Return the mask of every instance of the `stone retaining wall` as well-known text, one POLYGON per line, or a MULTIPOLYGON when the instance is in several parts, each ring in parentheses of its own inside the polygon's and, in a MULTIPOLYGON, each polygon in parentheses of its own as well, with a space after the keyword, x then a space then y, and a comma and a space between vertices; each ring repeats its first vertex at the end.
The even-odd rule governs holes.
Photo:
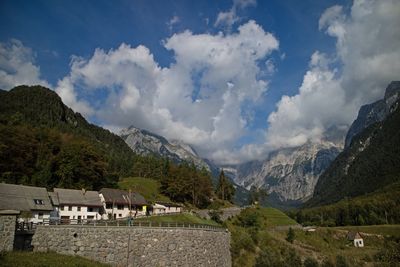
MULTIPOLYGON (((230 208, 223 208, 216 211, 220 213, 220 218, 223 222, 224 221, 237 215, 244 209, 240 207, 232 207, 230 208)), ((210 215, 209 214, 210 212, 214 212, 214 210, 198 210, 194 212, 201 217, 206 219, 210 219, 210 215)))
POLYGON ((0 252, 5 251, 12 251, 13 249, 14 240, 16 225, 16 217, 19 213, 20 212, 16 211, 2 210, 4 211, 0 211, 0 252))
POLYGON ((230 233, 226 231, 219 231, 203 229, 168 228, 110 227, 76 226, 38 226, 32 242, 35 251, 53 251, 64 254, 77 255, 116 266, 231 266, 230 247, 230 233))

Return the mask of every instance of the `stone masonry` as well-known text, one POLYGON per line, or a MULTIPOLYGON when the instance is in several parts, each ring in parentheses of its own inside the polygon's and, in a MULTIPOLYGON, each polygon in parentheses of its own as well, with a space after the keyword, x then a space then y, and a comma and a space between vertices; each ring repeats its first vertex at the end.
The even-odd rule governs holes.
POLYGON ((0 252, 7 251, 12 251, 13 249, 16 225, 16 217, 19 213, 19 211, 7 210, 3 210, 1 211, 0 212, 0 252))
POLYGON ((50 251, 70 255, 77 255, 116 266, 186 266, 190 267, 203 266, 231 266, 230 245, 230 232, 223 230, 176 228, 125 227, 83 226, 38 226, 32 242, 35 251, 50 251))

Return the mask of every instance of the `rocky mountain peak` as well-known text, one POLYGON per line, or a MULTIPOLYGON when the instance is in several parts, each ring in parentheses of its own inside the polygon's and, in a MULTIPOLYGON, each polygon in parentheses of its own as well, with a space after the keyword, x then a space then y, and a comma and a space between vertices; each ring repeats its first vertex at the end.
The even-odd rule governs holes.
POLYGON ((354 136, 360 133, 369 126, 374 123, 382 121, 391 113, 397 108, 396 103, 400 96, 400 81, 392 81, 385 90, 385 94, 384 98, 373 103, 365 105, 363 105, 360 109, 357 117, 350 127, 345 140, 345 148, 349 147, 354 136))
POLYGON ((163 137, 146 130, 138 128, 131 126, 127 128, 120 131, 120 135, 121 137, 135 153, 143 155, 152 155, 150 154, 166 157, 176 162, 180 162, 184 161, 191 162, 198 168, 205 168, 210 171, 210 166, 204 160, 199 157, 194 149, 189 145, 179 140, 170 141, 163 137))
POLYGON ((265 160, 261 161, 254 161, 239 165, 235 168, 229 167, 229 173, 235 176, 235 182, 249 189, 251 186, 262 187, 266 189, 271 197, 269 201, 271 205, 295 205, 303 202, 312 196, 314 188, 321 174, 335 158, 341 150, 342 146, 333 142, 325 140, 317 143, 313 142, 308 142, 298 147, 281 149, 271 152, 265 160))

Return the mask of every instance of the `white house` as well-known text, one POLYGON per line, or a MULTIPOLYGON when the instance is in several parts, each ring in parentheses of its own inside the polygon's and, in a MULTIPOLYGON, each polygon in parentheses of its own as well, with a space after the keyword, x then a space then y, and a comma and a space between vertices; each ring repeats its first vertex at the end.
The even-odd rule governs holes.
POLYGON ((147 203, 143 196, 138 193, 134 192, 129 192, 118 189, 104 188, 100 190, 100 196, 105 212, 102 217, 104 219, 118 219, 133 216, 133 217, 146 215, 147 211, 147 203))
POLYGON ((178 204, 166 202, 160 202, 156 201, 152 206, 153 214, 157 215, 160 214, 165 214, 178 213, 182 212, 182 206, 178 204))
POLYGON ((360 233, 358 232, 348 232, 347 237, 347 238, 349 241, 353 241, 354 246, 357 247, 364 247, 364 244, 363 239, 360 233))
POLYGON ((52 205, 49 198, 46 188, 29 186, 0 183, 0 210, 14 210, 21 211, 19 218, 20 221, 24 220, 24 221, 36 223, 41 223, 50 217, 50 213, 53 209, 52 205))
POLYGON ((70 220, 100 220, 103 212, 103 206, 101 200, 97 191, 87 191, 83 189, 81 190, 68 189, 54 188, 54 194, 52 194, 52 199, 55 198, 54 202, 58 203, 59 207, 58 208, 60 219, 68 222, 70 220))

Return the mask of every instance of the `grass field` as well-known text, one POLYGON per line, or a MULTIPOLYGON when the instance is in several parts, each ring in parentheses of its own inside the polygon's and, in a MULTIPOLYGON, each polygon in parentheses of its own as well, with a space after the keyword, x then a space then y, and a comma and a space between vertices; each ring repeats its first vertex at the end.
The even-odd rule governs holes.
POLYGON ((0 253, 0 266, 3 267, 51 267, 55 266, 66 267, 95 267, 110 266, 97 262, 88 260, 81 257, 75 256, 68 256, 59 254, 52 252, 42 253, 44 252, 17 252, 0 253))
POLYGON ((135 177, 133 178, 125 178, 118 182, 119 189, 120 188, 126 190, 131 190, 139 193, 144 196, 146 200, 151 202, 158 201, 171 202, 171 201, 168 197, 161 194, 160 191, 160 182, 152 179, 146 178, 135 177))
POLYGON ((215 226, 220 226, 219 224, 214 221, 210 220, 203 219, 195 215, 192 215, 188 213, 182 213, 180 214, 168 215, 147 217, 135 219, 136 223, 138 221, 143 221, 147 222, 149 221, 153 222, 172 223, 178 222, 179 223, 186 223, 191 224, 189 223, 198 224, 203 224, 215 226))
POLYGON ((267 219, 267 225, 272 227, 277 226, 278 226, 294 225, 298 223, 292 219, 286 215, 286 214, 279 210, 274 208, 268 207, 266 208, 262 208, 261 211, 266 217, 267 219))
POLYGON ((352 226, 334 227, 333 229, 345 230, 362 232, 370 234, 375 234, 385 236, 391 236, 400 237, 400 225, 370 225, 366 226, 352 226))
POLYGON ((352 242, 348 241, 346 237, 346 232, 340 231, 334 228, 320 228, 315 232, 306 232, 302 230, 295 230, 295 239, 292 245, 284 240, 287 235, 286 231, 269 232, 273 237, 290 247, 294 248, 302 257, 311 256, 320 260, 327 258, 334 262, 335 257, 338 255, 343 255, 352 266, 362 266, 370 263, 373 261, 372 257, 376 254, 383 245, 384 239, 373 236, 364 237, 364 241, 365 247, 361 248, 357 248, 353 246, 352 242))

